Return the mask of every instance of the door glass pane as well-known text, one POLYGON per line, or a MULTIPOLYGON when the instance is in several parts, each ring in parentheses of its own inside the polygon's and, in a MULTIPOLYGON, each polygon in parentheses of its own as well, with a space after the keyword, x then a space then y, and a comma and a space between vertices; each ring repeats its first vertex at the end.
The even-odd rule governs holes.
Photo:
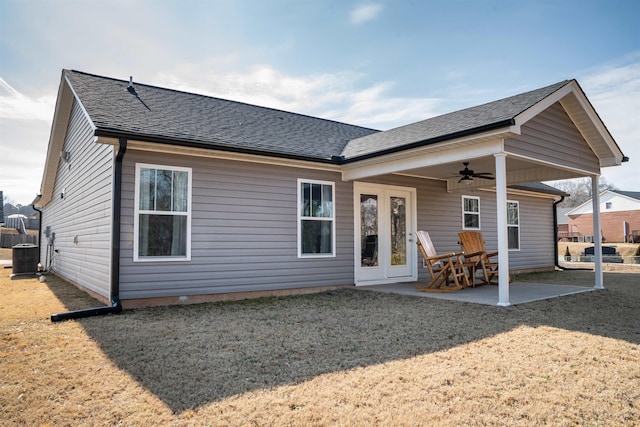
POLYGON ((391 227, 391 265, 407 265, 406 230, 406 199, 402 197, 390 197, 391 221, 390 225, 391 227))
POLYGON ((361 267, 374 267, 378 266, 378 197, 375 195, 360 194, 361 226, 361 267))

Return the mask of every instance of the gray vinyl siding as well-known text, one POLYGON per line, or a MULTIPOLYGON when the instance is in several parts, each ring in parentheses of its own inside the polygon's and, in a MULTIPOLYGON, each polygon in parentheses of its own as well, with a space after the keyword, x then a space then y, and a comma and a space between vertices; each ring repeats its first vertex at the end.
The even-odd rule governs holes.
POLYGON ((215 159, 169 155, 158 153, 128 151, 124 159, 121 228, 121 298, 126 299, 285 289, 353 283, 353 244, 352 183, 342 182, 339 173, 215 159), (191 260, 174 262, 133 262, 135 163, 144 163, 192 168, 192 211, 191 260), (334 182, 336 197, 336 256, 331 258, 297 258, 297 182, 299 178, 334 182))
POLYGON ((585 171, 599 173, 599 160, 582 136, 560 104, 556 103, 526 123, 522 127, 522 134, 505 140, 505 151, 512 153, 585 171))
POLYGON ((74 102, 68 126, 63 150, 69 153, 69 161, 59 161, 54 190, 54 198, 43 208, 43 235, 41 249, 41 259, 46 262, 47 253, 57 250, 51 266, 56 273, 98 294, 108 298, 109 294, 111 233, 111 203, 113 152, 112 147, 94 143, 93 130, 78 104, 74 102), (44 231, 47 226, 51 227, 51 232, 55 233, 55 239, 52 247, 47 248, 49 241, 44 235, 44 231), (60 197, 64 189, 65 198, 60 197), (77 235, 77 243, 73 242, 77 235))
MULTIPOLYGON (((133 151, 126 153, 123 170, 123 193, 121 217, 121 276, 120 287, 122 299, 182 296, 354 284, 353 182, 342 182, 340 174, 331 172, 253 163, 133 151), (192 231, 191 260, 172 262, 133 262, 135 163, 143 163, 192 168, 192 231), (336 256, 332 258, 297 258, 297 182, 298 178, 334 182, 336 198, 336 256)), ((447 193, 445 182, 394 175, 388 175, 368 182, 417 188, 417 227, 429 232, 439 252, 459 251, 457 232, 462 228, 462 193, 447 193)), ((554 266, 551 199, 509 195, 509 199, 520 202, 521 250, 509 252, 511 270, 554 266)), ((482 231, 490 250, 496 249, 495 193, 473 190, 463 194, 480 197, 482 231)), ((421 279, 425 278, 426 271, 421 266, 418 270, 421 279)))

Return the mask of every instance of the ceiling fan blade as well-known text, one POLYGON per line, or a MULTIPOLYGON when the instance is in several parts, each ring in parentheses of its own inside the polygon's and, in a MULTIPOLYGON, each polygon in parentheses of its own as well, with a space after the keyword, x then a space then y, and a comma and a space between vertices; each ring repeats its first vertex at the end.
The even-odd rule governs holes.
POLYGON ((472 175, 475 177, 486 179, 493 180, 496 178, 494 177, 493 177, 491 173, 477 173, 472 175))

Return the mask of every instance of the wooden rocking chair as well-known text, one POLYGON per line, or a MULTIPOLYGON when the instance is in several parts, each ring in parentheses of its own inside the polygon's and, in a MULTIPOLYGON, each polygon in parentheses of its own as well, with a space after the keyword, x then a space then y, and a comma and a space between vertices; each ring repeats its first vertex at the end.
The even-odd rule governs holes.
POLYGON ((467 275, 466 267, 462 260, 463 252, 438 255, 428 233, 424 231, 419 231, 416 233, 418 238, 417 244, 425 263, 431 277, 431 281, 426 286, 415 286, 416 289, 427 292, 450 292, 459 290, 470 285, 467 275))
POLYGON ((458 233, 465 261, 472 263, 471 276, 472 287, 475 282, 475 272, 481 269, 484 280, 482 284, 498 284, 490 281, 493 277, 498 278, 499 269, 497 261, 490 260, 498 256, 498 252, 487 253, 485 242, 481 232, 473 231, 464 231, 458 233))

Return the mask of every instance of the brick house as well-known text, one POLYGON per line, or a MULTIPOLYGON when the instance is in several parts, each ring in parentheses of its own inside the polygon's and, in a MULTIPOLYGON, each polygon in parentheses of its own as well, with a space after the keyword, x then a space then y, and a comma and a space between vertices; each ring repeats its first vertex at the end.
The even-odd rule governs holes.
MULTIPOLYGON (((620 243, 627 242, 636 243, 640 242, 640 192, 613 190, 606 190, 600 194, 600 204, 602 241, 620 243)), ((568 219, 568 230, 575 232, 585 241, 592 241, 593 227, 593 212, 592 201, 590 200, 567 213, 568 219)))

